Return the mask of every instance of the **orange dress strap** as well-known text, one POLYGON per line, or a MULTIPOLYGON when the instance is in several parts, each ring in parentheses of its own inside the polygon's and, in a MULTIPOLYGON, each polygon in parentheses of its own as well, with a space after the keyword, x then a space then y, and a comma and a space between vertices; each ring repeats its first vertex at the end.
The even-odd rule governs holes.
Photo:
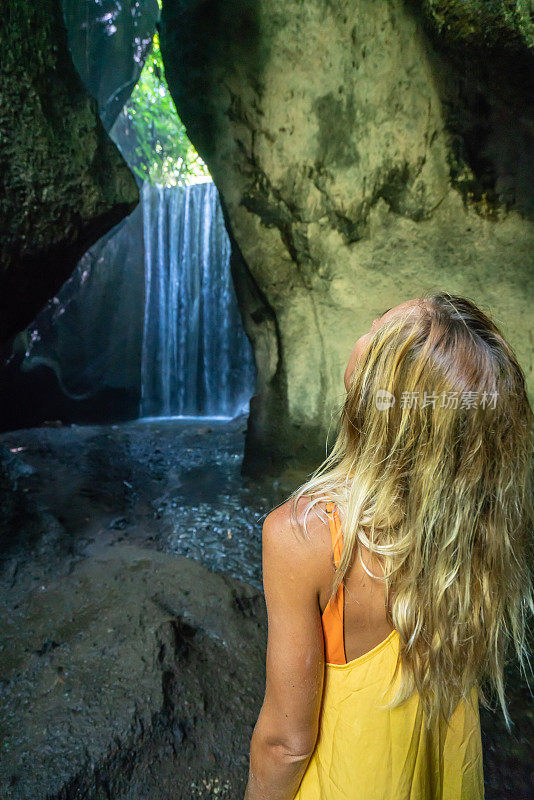
MULTIPOLYGON (((344 588, 342 582, 334 598, 330 599, 322 614, 322 621, 325 646, 325 659, 327 663, 336 664, 346 664, 346 658, 344 644, 343 618, 344 598, 344 588)), ((337 508, 332 501, 327 501, 326 512, 328 516, 332 543, 335 568, 340 564, 342 547, 342 539, 341 524, 337 508)))

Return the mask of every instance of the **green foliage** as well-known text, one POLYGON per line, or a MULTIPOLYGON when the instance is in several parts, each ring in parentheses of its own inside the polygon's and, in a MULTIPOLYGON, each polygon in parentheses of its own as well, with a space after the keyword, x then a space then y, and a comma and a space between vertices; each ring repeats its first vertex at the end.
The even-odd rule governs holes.
POLYGON ((120 129, 114 137, 133 171, 143 181, 168 185, 183 185, 210 177, 208 169, 187 137, 185 127, 179 118, 165 79, 157 32, 154 37, 153 48, 146 61, 140 77, 116 124, 120 129))

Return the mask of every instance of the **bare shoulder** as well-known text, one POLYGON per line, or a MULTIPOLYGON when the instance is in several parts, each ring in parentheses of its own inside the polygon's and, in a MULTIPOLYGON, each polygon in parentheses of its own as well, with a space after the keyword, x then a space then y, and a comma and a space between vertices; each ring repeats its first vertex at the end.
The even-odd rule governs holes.
POLYGON ((309 497, 305 496, 300 497, 296 506, 296 513, 294 517, 292 510, 293 500, 289 499, 271 511, 266 517, 264 523, 264 529, 270 534, 276 536, 277 534, 285 539, 291 532, 298 540, 304 531, 304 524, 306 519, 306 526, 309 533, 311 531, 310 526, 318 518, 316 509, 310 507, 310 502, 309 497))
POLYGON ((316 506, 310 508, 310 497, 302 496, 299 500, 296 507, 296 522, 291 512, 292 499, 288 500, 269 513, 265 519, 263 526, 262 538, 264 553, 283 552, 295 565, 295 560, 304 565, 306 569, 312 569, 314 573, 319 574, 323 577, 325 566, 329 565, 330 539, 328 524, 316 506))

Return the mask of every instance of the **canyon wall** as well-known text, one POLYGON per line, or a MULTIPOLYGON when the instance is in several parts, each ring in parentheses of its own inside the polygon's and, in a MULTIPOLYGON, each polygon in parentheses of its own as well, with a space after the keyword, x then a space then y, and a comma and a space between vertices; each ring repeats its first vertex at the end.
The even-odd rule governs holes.
POLYGON ((133 209, 138 201, 137 185, 117 149, 107 135, 98 115, 97 104, 85 89, 70 56, 60 0, 44 0, 38 3, 18 0, 6 7, 1 24, 2 42, 0 76, 0 168, 3 177, 0 192, 0 221, 2 232, 0 251, 0 341, 4 341, 4 352, 9 349, 7 342, 30 322, 49 297, 53 296, 70 274, 79 258, 95 241, 133 209))
POLYGON ((387 308, 434 288, 468 296, 495 318, 516 351, 534 396, 532 256, 534 252, 533 130, 534 114, 532 24, 519 5, 514 13, 505 4, 320 0, 298 3, 285 0, 185 0, 179 3, 163 1, 160 37, 167 79, 190 138, 208 165, 221 194, 234 246, 233 273, 247 332, 254 346, 258 377, 247 437, 245 469, 294 457, 311 461, 324 458, 326 436, 344 397, 343 372, 355 339, 368 330, 373 318, 387 308))

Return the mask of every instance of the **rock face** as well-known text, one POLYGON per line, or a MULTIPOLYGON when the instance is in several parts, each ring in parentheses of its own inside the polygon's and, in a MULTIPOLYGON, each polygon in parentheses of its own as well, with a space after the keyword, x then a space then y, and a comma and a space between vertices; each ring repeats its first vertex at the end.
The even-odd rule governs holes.
POLYGON ((99 240, 82 256, 71 275, 58 292, 44 307, 27 328, 14 338, 13 355, 8 366, 3 369, 4 380, 0 385, 0 414, 5 430, 39 424, 44 419, 61 419, 65 421, 80 421, 88 412, 92 419, 112 419, 135 418, 138 414, 141 387, 140 382, 145 290, 143 209, 141 201, 133 212, 99 240), (33 395, 29 419, 21 396, 29 392, 33 395))
POLYGON ((532 5, 530 0, 517 0, 513 2, 489 2, 485 0, 415 0, 438 33, 454 43, 476 47, 496 46, 505 50, 519 52, 534 47, 534 20, 532 16, 532 5))
POLYGON ((247 331, 254 345, 258 374, 247 439, 247 467, 252 470, 254 453, 275 461, 291 457, 323 459, 326 431, 344 396, 343 372, 354 341, 368 330, 373 318, 388 307, 435 288, 468 296, 495 318, 516 351, 534 394, 531 303, 534 295, 531 262, 534 250, 533 135, 533 64, 530 18, 503 11, 486 16, 488 3, 391 2, 380 3, 313 0, 309 2, 220 0, 163 2, 160 38, 168 82, 190 138, 208 164, 222 197, 234 241, 233 272, 247 331), (454 6, 465 8, 461 20, 455 16, 454 6))
POLYGON ((107 136, 98 116, 97 105, 84 88, 70 57, 60 0, 44 0, 38 3, 16 0, 2 14, 2 46, 0 76, 1 109, 0 114, 0 169, 2 173, 2 187, 0 191, 0 214, 2 233, 0 252, 0 341, 6 341, 29 323, 47 299, 55 293, 70 274, 81 255, 101 236, 135 207, 138 200, 137 185, 115 146, 107 136))
POLYGON ((106 0, 98 3, 82 2, 78 0, 61 0, 68 33, 69 46, 75 66, 88 90, 98 103, 100 117, 108 132, 120 111, 129 97, 141 73, 146 56, 151 47, 159 9, 156 0, 106 0))

